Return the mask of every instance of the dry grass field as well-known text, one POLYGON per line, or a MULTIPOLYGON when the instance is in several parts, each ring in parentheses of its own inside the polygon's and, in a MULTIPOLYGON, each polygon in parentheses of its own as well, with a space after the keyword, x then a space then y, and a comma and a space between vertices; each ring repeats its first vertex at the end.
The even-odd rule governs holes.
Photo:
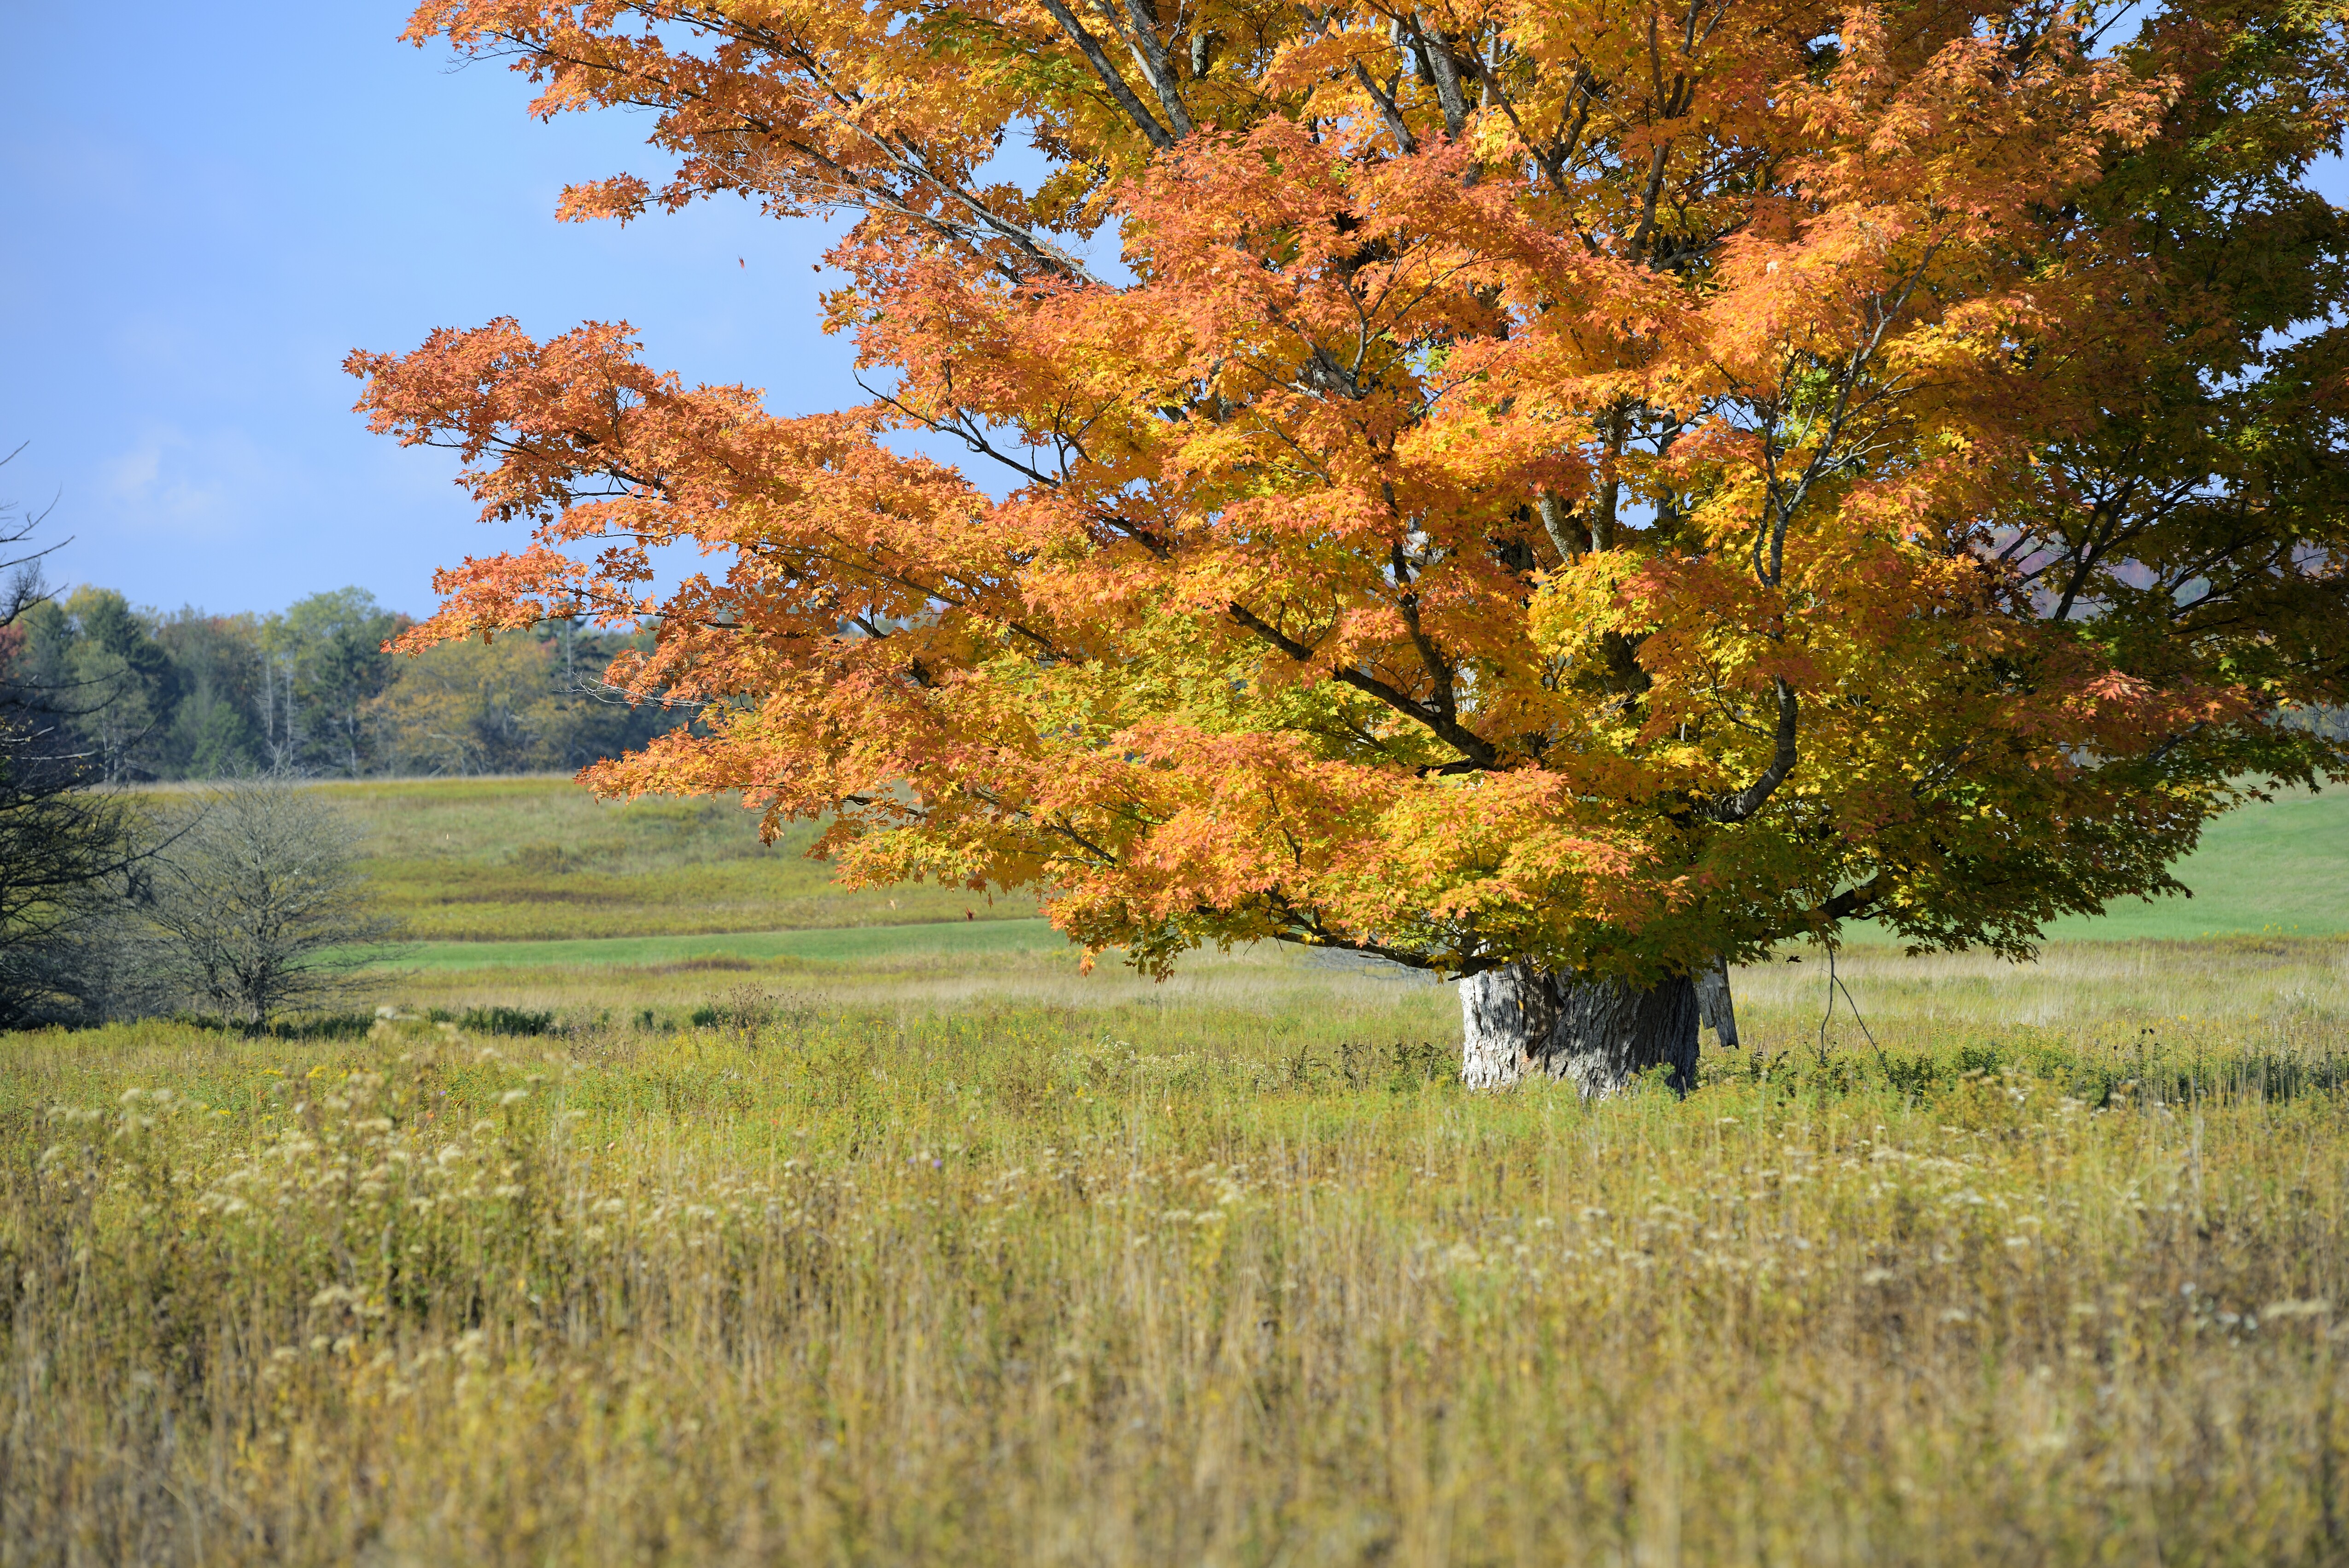
POLYGON ((1033 916, 1029 900, 990 902, 960 889, 915 887, 849 893, 833 884, 829 866, 804 858, 817 829, 798 825, 771 846, 760 843, 757 816, 729 799, 654 799, 623 805, 600 803, 565 778, 370 781, 318 786, 366 830, 367 872, 388 909, 402 918, 415 939, 479 940, 597 938, 849 927, 1033 916))
POLYGON ((402 1010, 363 1038, 246 1041, 173 1023, 0 1040, 0 1563, 2320 1563, 2349 1561, 2349 943, 2246 941, 2062 949, 2035 970, 1855 950, 1839 964, 1877 1044, 1838 1013, 1822 1039, 1816 957, 1740 975, 1751 1054, 1707 1054, 1702 1088, 1588 1106, 1544 1090, 1471 1096, 1447 1081, 1457 1019, 1447 990, 1258 952, 1208 960, 1163 986, 1042 951, 385 973, 369 1001, 402 1010))

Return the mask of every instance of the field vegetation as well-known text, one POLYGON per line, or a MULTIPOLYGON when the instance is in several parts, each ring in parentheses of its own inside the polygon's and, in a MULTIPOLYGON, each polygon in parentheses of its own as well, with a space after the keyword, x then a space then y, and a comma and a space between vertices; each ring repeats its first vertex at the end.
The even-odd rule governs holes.
POLYGON ((924 885, 852 892, 834 885, 830 866, 804 857, 817 828, 798 825, 771 846, 760 843, 757 817, 730 799, 649 799, 624 805, 601 803, 565 777, 368 782, 319 786, 368 835, 363 870, 415 939, 465 941, 577 939, 838 928, 1034 917, 1034 904, 924 885))
MULTIPOLYGON (((816 826, 794 824, 771 847, 759 842, 756 817, 729 799, 647 799, 627 804, 600 803, 566 777, 368 781, 316 785, 363 834, 363 870, 382 905, 421 947, 408 961, 464 967, 491 959, 481 942, 611 942, 610 948, 517 949, 499 956, 528 963, 671 961, 694 955, 765 959, 797 950, 818 958, 860 956, 894 946, 923 950, 951 940, 916 930, 891 940, 880 929, 1010 919, 1023 929, 977 937, 988 946, 1057 948, 1032 900, 920 884, 854 891, 838 887, 828 864, 805 858, 816 826), (642 939, 870 929, 876 933, 850 949, 812 934, 794 941, 645 944, 642 939)), ((2118 904, 2101 919, 2064 922, 2059 934, 2073 940, 2194 940, 2209 935, 2326 935, 2349 931, 2349 791, 2294 794, 2221 817, 2178 873, 2198 897, 2118 904)))
POLYGON ((2099 918, 2073 917, 2054 923, 2049 932, 2055 940, 2194 940, 2209 936, 2349 933, 2349 790, 2336 787, 2322 791, 2280 790, 2271 802, 2251 804, 2216 820, 2205 830, 2199 849, 2181 861, 2174 871, 2194 897, 2116 902, 2099 918))
POLYGON ((2335 1308, 2349 1310, 2348 943, 2249 941, 2067 947, 2037 970, 1855 950, 1838 964, 1871 1033, 1818 1023, 1826 978, 1816 957, 1740 974, 1750 1055, 1708 1052, 1700 1089, 1586 1106, 1560 1092, 1462 1093, 1448 990, 1257 951, 1205 962, 1162 986, 1047 951, 384 972, 375 999, 398 1014, 290 1041, 156 1023, 0 1040, 0 1267, 9 1329, 0 1391, 0 1561, 1116 1563, 2329 1563, 2349 1554, 2349 1391, 2335 1308))
MULTIPOLYGON (((326 785, 367 838, 373 882, 428 940, 359 978, 352 1009, 252 1037, 188 1021, 0 1036, 0 1562, 1336 1563, 2335 1563, 2349 1560, 2349 939, 2265 937, 2057 943, 2033 967, 1856 943, 1836 957, 1800 948, 1734 975, 1748 1052, 1708 1051, 1686 1099, 1656 1084, 1597 1106, 1547 1087, 1462 1092, 1455 992, 1402 971, 1264 948, 1206 955, 1162 984, 1077 956, 1026 909, 926 888, 850 894, 728 805, 597 805, 560 780, 326 785)), ((2196 913, 2242 919, 2240 877, 2196 913)), ((2279 865, 2327 850, 2270 833, 2279 865)))

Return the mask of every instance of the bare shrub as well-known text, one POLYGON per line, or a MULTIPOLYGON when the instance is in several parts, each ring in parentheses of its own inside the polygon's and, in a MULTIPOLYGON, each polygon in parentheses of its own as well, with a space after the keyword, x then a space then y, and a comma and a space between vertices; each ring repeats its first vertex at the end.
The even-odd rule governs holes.
POLYGON ((312 792, 280 775, 233 781, 203 795, 156 857, 146 901, 146 918, 159 935, 164 972, 191 1001, 248 1027, 264 1027, 282 1012, 326 1005, 343 993, 353 972, 397 933, 397 922, 376 911, 356 864, 358 834, 349 822, 312 792))

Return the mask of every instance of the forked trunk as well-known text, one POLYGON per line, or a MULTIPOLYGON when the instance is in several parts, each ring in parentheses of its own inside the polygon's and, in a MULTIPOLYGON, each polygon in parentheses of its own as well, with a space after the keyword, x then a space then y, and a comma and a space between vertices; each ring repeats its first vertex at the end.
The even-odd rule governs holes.
POLYGON ((1520 961, 1461 981, 1464 1023, 1463 1083, 1472 1087, 1501 1087, 1535 1075, 1572 1082, 1587 1099, 1619 1092, 1651 1066, 1668 1066, 1671 1086, 1685 1093, 1696 1081, 1699 1017, 1696 986, 1686 977, 1676 977, 1642 991, 1615 981, 1545 973, 1520 961))

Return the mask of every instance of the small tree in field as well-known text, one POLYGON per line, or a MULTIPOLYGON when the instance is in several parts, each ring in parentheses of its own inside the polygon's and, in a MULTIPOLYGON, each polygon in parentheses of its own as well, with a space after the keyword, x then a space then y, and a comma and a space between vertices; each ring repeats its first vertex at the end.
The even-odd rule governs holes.
POLYGON ((626 218, 729 192, 777 213, 852 211, 825 308, 885 390, 847 412, 780 419, 742 386, 690 386, 644 367, 624 324, 531 339, 512 320, 440 333, 408 356, 354 355, 376 429, 460 450, 487 516, 535 522, 531 545, 443 574, 444 606, 410 646, 583 613, 658 627, 657 647, 613 672, 636 694, 704 702, 702 722, 583 775, 604 792, 740 790, 776 823, 820 815, 849 877, 1037 888, 1071 937, 1160 973, 1195 946, 1268 939, 1356 950, 1462 978, 1471 1083, 1547 1070, 1603 1093, 1650 1064, 1693 1065, 1693 972, 1868 915, 1916 946, 2026 952, 2050 918, 2176 887, 2167 869, 2246 783, 2341 774, 2349 748, 2278 715, 2349 696, 2349 521, 2343 460, 2349 228, 2304 177, 2340 141, 2349 67, 2341 5, 2276 0, 2185 4, 1498 0, 1251 5, 1228 0, 429 0, 409 35, 510 60, 543 86, 536 109, 649 108, 672 172, 573 188, 567 214, 626 218), (955 436, 1012 486, 1006 496, 882 442, 902 430, 955 436), (719 564, 657 596, 649 551, 689 540, 719 564))
POLYGON ((282 1012, 321 1004, 341 992, 354 969, 394 932, 394 922, 374 912, 355 864, 357 837, 352 826, 312 793, 283 777, 235 780, 208 794, 155 859, 145 913, 161 939, 164 970, 183 994, 248 1027, 264 1026, 282 1012))

